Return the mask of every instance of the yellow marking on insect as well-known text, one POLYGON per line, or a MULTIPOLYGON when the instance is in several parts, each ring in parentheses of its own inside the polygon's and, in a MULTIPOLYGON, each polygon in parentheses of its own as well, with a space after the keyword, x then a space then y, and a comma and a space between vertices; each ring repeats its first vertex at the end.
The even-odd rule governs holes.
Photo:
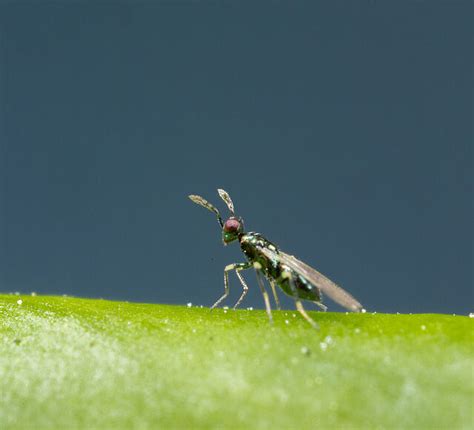
POLYGON ((235 268, 235 264, 230 264, 226 266, 224 270, 227 271, 233 270, 235 268))
POLYGON ((262 269, 262 267, 261 263, 260 263, 256 261, 256 262, 253 263, 253 267, 258 270, 262 269))
POLYGON ((291 273, 288 271, 284 271, 281 276, 284 279, 290 279, 291 277, 291 273))

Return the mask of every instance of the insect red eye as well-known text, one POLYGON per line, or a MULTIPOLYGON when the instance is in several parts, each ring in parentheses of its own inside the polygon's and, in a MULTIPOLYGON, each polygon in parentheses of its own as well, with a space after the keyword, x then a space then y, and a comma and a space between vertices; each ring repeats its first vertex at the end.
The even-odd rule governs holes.
POLYGON ((228 219, 225 223, 223 229, 224 227, 224 231, 229 232, 234 232, 239 230, 240 226, 240 224, 238 220, 234 219, 228 219))

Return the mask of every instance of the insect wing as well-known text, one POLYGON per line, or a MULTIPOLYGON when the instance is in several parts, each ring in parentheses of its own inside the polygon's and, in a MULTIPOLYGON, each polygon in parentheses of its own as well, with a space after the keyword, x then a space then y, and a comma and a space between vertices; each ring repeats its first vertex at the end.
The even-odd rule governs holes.
POLYGON ((362 312, 363 306, 358 301, 347 292, 316 270, 293 256, 280 251, 278 255, 280 262, 288 266, 304 277, 309 282, 320 288, 320 290, 334 301, 347 309, 356 312, 362 312))

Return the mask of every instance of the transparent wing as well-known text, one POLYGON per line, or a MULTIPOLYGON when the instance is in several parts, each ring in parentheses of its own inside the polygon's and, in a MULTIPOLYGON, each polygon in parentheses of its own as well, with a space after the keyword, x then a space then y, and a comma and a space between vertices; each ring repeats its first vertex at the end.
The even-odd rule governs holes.
POLYGON ((356 299, 343 289, 316 270, 293 256, 280 251, 278 253, 265 249, 260 249, 261 252, 269 258, 273 259, 277 258, 281 263, 286 265, 304 277, 307 281, 316 286, 325 294, 338 304, 349 310, 356 312, 362 312, 363 307, 356 299))

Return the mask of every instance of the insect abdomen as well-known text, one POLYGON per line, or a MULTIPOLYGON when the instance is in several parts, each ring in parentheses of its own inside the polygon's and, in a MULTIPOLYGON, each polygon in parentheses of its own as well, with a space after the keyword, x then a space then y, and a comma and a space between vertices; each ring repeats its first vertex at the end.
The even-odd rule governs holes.
POLYGON ((291 270, 287 271, 286 269, 282 270, 282 274, 276 281, 277 285, 288 295, 294 297, 296 291, 296 296, 301 299, 306 300, 320 302, 321 300, 321 295, 319 289, 315 286, 308 282, 305 278, 291 270), (293 281, 293 285, 289 284, 293 281))

